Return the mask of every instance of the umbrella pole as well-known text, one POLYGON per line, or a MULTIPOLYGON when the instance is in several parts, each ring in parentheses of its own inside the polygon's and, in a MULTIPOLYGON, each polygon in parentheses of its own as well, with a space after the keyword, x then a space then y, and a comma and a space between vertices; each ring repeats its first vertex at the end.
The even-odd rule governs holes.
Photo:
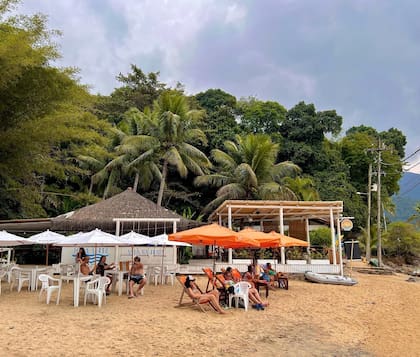
POLYGON ((47 242, 46 247, 46 266, 48 266, 48 257, 49 249, 49 245, 47 242))
POLYGON ((162 255, 161 266, 161 280, 160 278, 161 282, 161 285, 163 285, 163 274, 164 260, 164 256, 166 244, 164 244, 163 247, 162 255))

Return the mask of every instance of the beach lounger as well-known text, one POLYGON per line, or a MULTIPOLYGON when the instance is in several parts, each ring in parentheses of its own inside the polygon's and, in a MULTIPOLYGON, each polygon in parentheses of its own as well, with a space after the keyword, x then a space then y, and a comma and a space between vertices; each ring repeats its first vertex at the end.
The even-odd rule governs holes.
MULTIPOLYGON (((207 312, 204 308, 204 306, 209 305, 212 309, 217 310, 209 303, 211 302, 200 302, 198 301, 200 300, 191 298, 188 294, 185 285, 186 280, 186 276, 184 275, 180 275, 176 277, 178 281, 182 286, 182 291, 179 302, 177 306, 178 307, 183 307, 187 306, 192 307, 197 307, 203 312, 207 312), (183 302, 184 295, 188 297, 188 298, 192 300, 188 302, 183 302)), ((202 290, 197 286, 197 287, 202 294, 202 290)))

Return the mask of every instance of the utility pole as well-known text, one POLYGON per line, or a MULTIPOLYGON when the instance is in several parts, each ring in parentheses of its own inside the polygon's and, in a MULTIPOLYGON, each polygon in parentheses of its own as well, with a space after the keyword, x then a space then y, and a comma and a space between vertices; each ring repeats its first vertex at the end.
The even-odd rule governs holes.
POLYGON ((381 201, 381 142, 379 137, 378 152, 378 157, 377 180, 377 250, 378 266, 381 267, 382 265, 382 253, 381 230, 381 206, 382 208, 381 201))
POLYGON ((371 257, 371 227, 370 229, 371 221, 371 201, 372 171, 372 165, 373 164, 369 163, 368 178, 368 191, 367 193, 368 207, 367 223, 366 228, 367 232, 366 241, 366 259, 369 264, 371 257))
POLYGON ((377 152, 378 156, 377 161, 377 173, 376 171, 377 178, 376 189, 372 189, 371 177, 372 175, 372 165, 369 163, 368 185, 368 206, 367 237, 366 258, 369 262, 371 253, 370 241, 371 241, 370 229, 371 213, 371 191, 377 191, 377 250, 378 266, 381 267, 382 265, 382 250, 381 227, 381 211, 382 207, 381 196, 381 166, 382 160, 381 155, 382 151, 387 150, 382 143, 380 138, 378 138, 378 147, 366 150, 369 152, 377 152))

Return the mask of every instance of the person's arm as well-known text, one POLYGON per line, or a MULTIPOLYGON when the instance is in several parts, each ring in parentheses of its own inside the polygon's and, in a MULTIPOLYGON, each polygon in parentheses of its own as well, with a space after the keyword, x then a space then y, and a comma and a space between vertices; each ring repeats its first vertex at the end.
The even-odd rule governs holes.
POLYGON ((194 299, 198 299, 202 294, 196 291, 195 291, 191 288, 187 288, 187 292, 190 297, 194 299))

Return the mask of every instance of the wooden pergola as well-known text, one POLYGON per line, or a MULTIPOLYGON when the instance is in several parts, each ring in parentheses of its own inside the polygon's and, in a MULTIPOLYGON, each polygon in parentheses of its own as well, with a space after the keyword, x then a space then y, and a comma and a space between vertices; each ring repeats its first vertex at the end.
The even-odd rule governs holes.
MULTIPOLYGON (((333 264, 337 265, 336 252, 336 237, 338 237, 338 243, 340 258, 341 256, 341 235, 340 222, 343 212, 343 201, 281 201, 233 200, 225 200, 209 217, 209 221, 214 221, 230 228, 239 227, 245 223, 249 224, 252 222, 258 223, 262 231, 275 230, 283 234, 285 225, 300 221, 305 225, 306 240, 310 243, 309 232, 309 224, 310 220, 315 219, 323 220, 330 226, 333 257, 333 264)), ((282 249, 281 260, 285 265, 285 258, 284 249, 282 249)), ((229 262, 232 262, 232 254, 230 250, 229 255, 229 262)), ((340 259, 340 270, 342 273, 342 259, 340 259)), ((290 236, 292 234, 289 229, 290 236)))

